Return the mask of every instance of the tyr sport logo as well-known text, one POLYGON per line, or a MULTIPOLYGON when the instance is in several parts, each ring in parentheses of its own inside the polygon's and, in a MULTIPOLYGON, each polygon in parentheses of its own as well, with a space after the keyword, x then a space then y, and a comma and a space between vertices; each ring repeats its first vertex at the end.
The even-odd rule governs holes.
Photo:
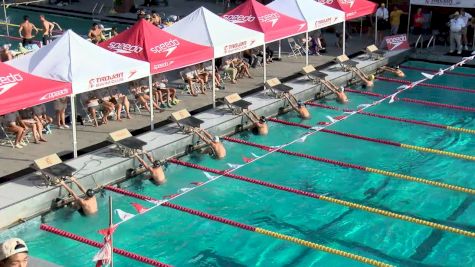
POLYGON ((179 47, 180 43, 177 39, 170 39, 170 40, 159 44, 151 48, 150 49, 151 52, 156 53, 166 53, 165 57, 167 57, 175 50, 179 47))
POLYGON ((8 75, 4 76, 0 76, 0 95, 4 94, 5 93, 13 87, 17 85, 19 82, 23 81, 23 77, 18 73, 19 74, 15 74, 9 73, 8 75))
POLYGON ((144 50, 143 49, 143 48, 137 45, 133 45, 126 43, 111 42, 108 46, 108 48, 112 50, 116 53, 122 54, 139 53, 144 50))

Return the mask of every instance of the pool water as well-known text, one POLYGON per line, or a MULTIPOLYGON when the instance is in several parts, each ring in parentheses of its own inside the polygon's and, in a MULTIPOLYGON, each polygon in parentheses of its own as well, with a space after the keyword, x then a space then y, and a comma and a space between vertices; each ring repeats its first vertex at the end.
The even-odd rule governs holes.
MULTIPOLYGON (((23 22, 23 16, 28 15, 32 23, 39 28, 42 28, 39 18, 41 14, 45 15, 47 20, 58 23, 64 31, 71 28, 76 33, 82 36, 86 36, 91 26, 95 22, 90 19, 75 17, 51 14, 46 13, 12 8, 8 8, 7 11, 7 16, 12 24, 18 25, 23 22)), ((130 26, 125 24, 108 22, 97 22, 103 24, 106 28, 117 27, 119 32, 130 26)), ((18 31, 18 27, 9 26, 9 31, 11 36, 19 37, 18 31)), ((9 43, 15 44, 19 42, 4 37, 0 37, 0 44, 9 43)), ((7 33, 5 25, 0 25, 0 35, 6 35, 7 33)), ((0 20, 3 21, 4 19, 3 13, 1 13, 0 20)), ((41 42, 40 35, 36 39, 41 42)), ((56 26, 54 30, 58 30, 56 26)), ((16 45, 12 46, 16 48, 16 45)))
MULTIPOLYGON (((222 177, 171 201, 173 203, 247 224, 314 242, 399 266, 475 266, 475 239, 334 204, 228 178, 222 177)), ((359 262, 240 229, 164 207, 159 207, 119 226, 114 236, 114 246, 176 266, 364 266, 359 262)), ((235 173, 260 180, 387 210, 475 232, 475 196, 427 185, 309 160, 279 153, 274 153, 239 169, 235 173)), ((306 143, 295 143, 285 148, 288 150, 471 188, 475 188, 475 164, 469 161, 415 151, 319 132, 307 138, 306 143)), ((150 203, 105 191, 99 198, 100 212, 95 216, 87 218, 67 209, 56 211, 0 234, 0 239, 10 236, 18 236, 26 240, 33 255, 66 266, 89 266, 96 249, 37 229, 42 222, 100 242, 99 230, 108 224, 107 195, 113 195, 114 207, 132 213, 136 213, 130 203, 135 202, 150 208, 150 203)), ((474 155, 475 139, 473 135, 359 115, 354 116, 329 128, 334 130, 459 153, 474 155)), ((475 129, 474 115, 468 112, 438 108, 403 102, 389 104, 385 102, 366 111, 404 118, 409 118, 471 129, 475 129)), ((165 171, 169 182, 158 187, 147 180, 136 178, 121 184, 122 188, 157 198, 177 193, 182 188, 193 187, 190 183, 208 181, 202 171, 170 164, 165 171)), ((229 156, 224 160, 218 161, 201 154, 186 155, 182 160, 221 170, 230 168, 226 163, 243 164, 243 157, 252 158, 252 154, 263 155, 267 151, 236 143, 224 142, 229 156)), ((299 138, 307 130, 270 122, 270 135, 256 136, 249 132, 238 133, 234 137, 265 145, 281 145, 299 138)), ((471 95, 417 86, 400 96, 474 107, 471 95)), ((329 116, 342 115, 339 111, 309 107, 313 119, 301 121, 293 111, 278 118, 314 126, 329 116)), ((430 81, 439 84, 470 88, 469 77, 444 76, 430 81)), ((348 93, 351 102, 344 107, 353 108, 360 104, 373 102, 373 97, 348 93)), ((391 93, 400 84, 377 81, 373 91, 379 93, 391 93)), ((120 256, 115 256, 115 266, 141 266, 141 264, 120 256)), ((438 69, 439 65, 413 61, 403 65, 438 69)), ((405 70, 408 80, 418 80, 422 76, 416 71, 405 70)), ((326 99, 325 104, 343 107, 332 99, 326 99)), ((458 72, 475 73, 474 69, 458 68, 458 72)))

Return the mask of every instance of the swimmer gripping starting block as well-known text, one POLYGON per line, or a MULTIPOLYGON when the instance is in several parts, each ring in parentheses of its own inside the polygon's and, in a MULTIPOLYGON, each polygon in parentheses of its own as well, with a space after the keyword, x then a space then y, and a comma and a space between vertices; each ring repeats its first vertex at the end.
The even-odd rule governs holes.
POLYGON ((376 45, 372 44, 374 45, 367 46, 365 50, 364 51, 369 57, 369 59, 373 59, 376 60, 381 58, 384 57, 385 52, 380 50, 379 49, 376 45))
POLYGON ((147 143, 133 136, 132 135, 127 129, 123 129, 111 133, 109 134, 110 140, 111 141, 115 144, 116 144, 123 157, 128 157, 132 156, 144 147, 147 143))
POLYGON ((357 68, 356 67, 358 64, 358 62, 354 61, 349 59, 347 55, 343 54, 335 58, 335 61, 341 66, 344 71, 349 71, 353 68, 357 68))
POLYGON ((41 158, 34 161, 33 167, 40 172, 45 181, 48 185, 52 185, 56 184, 55 180, 59 178, 67 176, 67 177, 71 177, 76 170, 76 169, 68 165, 64 164, 57 154, 52 154, 41 158))
POLYGON ((192 116, 191 115, 186 109, 182 109, 171 114, 170 119, 172 121, 177 123, 177 124, 184 133, 188 133, 190 132, 192 128, 200 128, 201 124, 205 122, 192 116))
POLYGON ((240 95, 236 93, 234 93, 225 97, 224 96, 224 101, 234 115, 238 115, 242 113, 243 111, 248 110, 250 105, 252 105, 252 103, 245 100, 241 99, 240 95))
POLYGON ((313 65, 308 65, 302 68, 302 74, 306 75, 308 79, 309 79, 314 83, 318 83, 323 80, 328 76, 328 74, 318 71, 317 71, 313 65))
POLYGON ((271 91, 275 96, 280 98, 281 97, 286 93, 289 93, 293 88, 284 84, 282 84, 280 80, 277 78, 272 78, 274 79, 270 79, 265 82, 265 87, 271 91))

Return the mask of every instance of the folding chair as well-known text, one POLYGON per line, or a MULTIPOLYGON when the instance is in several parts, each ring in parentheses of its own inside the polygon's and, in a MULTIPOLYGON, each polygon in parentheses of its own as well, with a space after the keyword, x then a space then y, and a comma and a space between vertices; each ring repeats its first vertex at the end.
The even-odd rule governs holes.
POLYGON ((234 93, 225 97, 224 96, 224 101, 227 106, 228 106, 232 113, 232 114, 237 115, 242 114, 243 110, 248 110, 250 105, 252 105, 252 103, 241 99, 240 95, 236 93, 234 93))
MULTIPOLYGON (((9 145, 13 147, 11 148, 15 148, 14 141, 16 139, 16 135, 8 131, 6 125, 4 125, 4 117, 2 116, 0 116, 0 128, 2 132, 2 136, 0 136, 0 145, 9 145)), ((24 142, 29 143, 29 141, 28 137, 31 136, 31 131, 28 131, 23 140, 21 141, 26 141, 24 142)))
POLYGON ((110 141, 117 145, 117 147, 123 157, 131 157, 145 146, 147 143, 133 136, 132 135, 127 129, 122 129, 117 131, 109 133, 109 141, 110 141))
POLYGON ((293 88, 289 86, 282 84, 278 78, 274 78, 266 81, 265 86, 268 90, 269 89, 272 94, 274 94, 275 97, 280 98, 286 93, 289 93, 293 88))
POLYGON ((184 71, 180 71, 179 73, 182 80, 185 85, 185 90, 188 90, 194 92, 200 91, 199 85, 195 82, 193 80, 192 84, 192 88, 191 89, 186 79, 186 73, 184 71))
POLYGON ((47 185, 53 185, 57 184, 58 179, 62 177, 71 177, 76 170, 76 169, 70 166, 63 163, 57 154, 53 154, 34 160, 33 168, 40 172, 47 185))
POLYGON ((384 51, 379 50, 377 46, 373 44, 374 45, 367 46, 365 50, 366 54, 370 57, 368 59, 378 60, 379 59, 383 57, 384 57, 385 53, 384 51))
POLYGON ((341 66, 344 71, 349 71, 357 66, 358 62, 354 61, 349 59, 347 55, 343 54, 335 58, 335 61, 341 66))
POLYGON ((184 133, 190 133, 193 128, 200 128, 201 124, 205 122, 192 116, 191 115, 186 109, 183 109, 172 113, 170 117, 170 120, 177 123, 177 124, 184 133))
POLYGON ((296 42, 294 38, 288 38, 287 40, 289 45, 291 49, 291 53, 289 53, 289 57, 294 56, 294 57, 301 56, 302 56, 306 53, 303 51, 303 47, 296 42))

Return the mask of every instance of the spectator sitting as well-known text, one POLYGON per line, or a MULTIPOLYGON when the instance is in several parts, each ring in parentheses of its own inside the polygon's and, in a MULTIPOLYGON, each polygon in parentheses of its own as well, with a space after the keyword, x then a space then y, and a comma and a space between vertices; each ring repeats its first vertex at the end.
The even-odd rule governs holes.
POLYGON ((12 238, 3 242, 0 246, 0 267, 28 267, 28 249, 24 241, 18 238, 12 238))
POLYGON ((208 83, 210 74, 209 71, 206 70, 203 63, 199 63, 194 66, 194 67, 196 71, 196 75, 206 84, 208 83))
POLYGON ((185 69, 183 78, 186 83, 188 83, 189 89, 190 90, 189 93, 194 96, 197 96, 197 93, 195 93, 193 88, 194 83, 199 83, 200 85, 201 90, 202 94, 206 94, 205 89, 205 84, 204 80, 201 79, 195 69, 192 69, 189 67, 185 69))
POLYGON ((252 79, 252 76, 250 75, 249 68, 249 64, 248 64, 241 59, 237 57, 236 57, 232 59, 233 63, 233 64, 237 69, 238 70, 237 74, 237 78, 242 78, 245 76, 246 76, 251 79, 252 79))
POLYGON ((179 101, 176 97, 176 89, 174 88, 167 88, 168 79, 163 75, 158 75, 154 77, 154 81, 155 80, 153 84, 155 97, 156 98, 159 105, 163 108, 167 106, 167 107, 171 108, 172 105, 175 105, 179 103, 179 101))
POLYGON ((238 70, 234 65, 233 61, 230 59, 225 59, 221 67, 222 70, 230 77, 232 85, 237 83, 236 79, 238 71, 238 70))
POLYGON ((25 128, 31 128, 33 133, 34 143, 39 144, 40 144, 40 140, 42 142, 47 142, 47 141, 43 136, 43 126, 41 122, 34 119, 33 113, 31 109, 29 108, 27 109, 21 110, 19 111, 20 117, 20 125, 25 128))
POLYGON ((309 49, 310 55, 320 55, 320 53, 324 53, 326 49, 325 45, 326 45, 324 40, 322 36, 320 31, 318 31, 311 37, 309 49))
POLYGON ((0 55, 1 62, 4 62, 9 61, 13 59, 13 55, 11 51, 9 50, 11 45, 9 44, 5 44, 4 46, 3 44, 3 49, 1 50, 0 55))
POLYGON ((107 89, 101 89, 96 91, 95 92, 97 97, 102 108, 102 114, 103 112, 102 120, 102 124, 107 124, 108 122, 108 117, 113 110, 115 110, 115 104, 110 101, 111 97, 107 89))
POLYGON ((94 93, 90 92, 89 93, 85 93, 81 95, 81 99, 86 107, 87 107, 87 110, 91 116, 93 121, 93 125, 94 127, 98 127, 97 115, 97 111, 99 107, 99 100, 95 95, 94 93))
POLYGON ((130 112, 130 103, 126 95, 122 94, 117 88, 117 86, 114 86, 109 88, 109 93, 111 97, 110 100, 115 106, 116 115, 116 119, 117 121, 121 121, 121 114, 122 108, 123 106, 126 113, 126 117, 127 119, 131 119, 130 112))
POLYGON ((252 68, 256 68, 257 64, 259 60, 259 59, 257 55, 255 50, 253 49, 247 49, 242 52, 242 57, 247 60, 247 61, 250 65, 252 68))
POLYGON ((19 122, 21 119, 18 112, 16 111, 4 115, 3 122, 6 127, 7 131, 15 134, 16 138, 15 139, 14 145, 15 147, 20 149, 27 145, 27 143, 23 142, 26 132, 26 128, 22 127, 19 122))
MULTIPOLYGON (((135 99, 149 112, 151 112, 149 104, 150 100, 150 98, 148 94, 148 86, 143 86, 139 84, 141 83, 137 81, 133 81, 128 85, 131 85, 130 91, 134 94, 135 99)), ((162 111, 155 102, 152 101, 153 107, 158 110, 162 111)))
POLYGON ((46 110, 46 106, 43 104, 42 104, 32 107, 34 118, 39 121, 43 126, 44 129, 46 129, 46 133, 51 133, 50 125, 53 121, 53 119, 49 116, 47 115, 46 110))
POLYGON ((152 24, 158 27, 161 27, 162 21, 160 16, 156 11, 152 11, 151 20, 152 24))

